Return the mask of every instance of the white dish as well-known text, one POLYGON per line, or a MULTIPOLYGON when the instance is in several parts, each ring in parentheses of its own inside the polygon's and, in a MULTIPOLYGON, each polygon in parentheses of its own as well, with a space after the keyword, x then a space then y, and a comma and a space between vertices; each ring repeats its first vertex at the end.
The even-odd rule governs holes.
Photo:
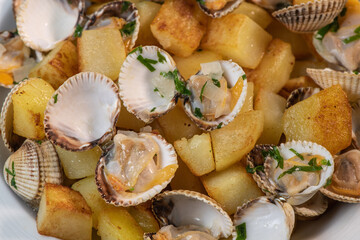
MULTIPOLYGON (((56 239, 39 235, 36 228, 36 215, 20 198, 16 196, 6 184, 3 178, 3 170, 4 162, 10 154, 0 139, 0 217, 0 240, 45 240, 56 239)), ((295 231, 291 239, 294 240, 341 240, 355 240, 360 239, 359 229, 360 223, 360 204, 345 204, 335 203, 326 213, 317 220, 304 222, 298 221, 296 224, 295 231)), ((15 24, 13 18, 11 4, 12 0, 0 0, 0 31, 15 29, 15 24)), ((0 92, 0 103, 2 104, 9 90, 1 87, 0 92)))

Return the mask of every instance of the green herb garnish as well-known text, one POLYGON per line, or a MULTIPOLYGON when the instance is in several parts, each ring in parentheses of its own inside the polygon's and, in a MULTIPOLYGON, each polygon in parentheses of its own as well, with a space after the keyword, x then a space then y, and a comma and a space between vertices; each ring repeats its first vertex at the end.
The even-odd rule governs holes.
POLYGON ((158 88, 156 88, 155 87, 154 92, 158 92, 161 97, 164 98, 164 96, 160 93, 158 88))
POLYGON ((158 62, 162 63, 166 62, 166 58, 158 51, 157 50, 158 62))
POLYGON ((19 35, 18 30, 17 28, 16 31, 12 34, 16 35, 19 35))
POLYGON ((205 4, 204 0, 195 0, 202 5, 206 5, 205 4))
POLYGON ((357 75, 359 74, 359 71, 355 70, 352 72, 357 75))
POLYGON ((249 173, 254 174, 257 170, 262 171, 264 171, 264 167, 263 165, 259 165, 253 168, 251 168, 248 164, 246 167, 246 171, 249 173))
POLYGON ((81 37, 83 29, 83 27, 81 25, 77 24, 76 28, 73 35, 74 38, 81 37))
POLYGON ((317 163, 317 158, 312 158, 308 163, 309 166, 318 166, 317 163))
POLYGON ((16 182, 15 183, 15 178, 16 174, 15 173, 14 162, 12 162, 12 171, 11 171, 7 168, 5 168, 5 170, 8 174, 12 176, 11 182, 11 186, 12 186, 16 189, 17 189, 16 182))
POLYGON ((323 159, 322 159, 320 163, 321 165, 330 166, 331 166, 331 162, 329 160, 323 159))
POLYGON ((245 73, 243 76, 242 74, 242 79, 245 80, 247 79, 247 77, 245 73))
POLYGON ((195 110, 194 114, 196 117, 201 119, 203 117, 203 113, 202 115, 200 108, 195 108, 195 110))
POLYGON ((133 192, 134 191, 134 187, 133 187, 129 189, 128 190, 128 191, 133 192))
POLYGON ((354 35, 350 37, 343 40, 344 43, 347 44, 360 39, 360 34, 356 34, 358 35, 354 35))
POLYGON ((291 174, 295 172, 296 171, 313 172, 319 171, 323 169, 322 168, 321 166, 294 166, 291 168, 279 175, 278 179, 279 179, 286 175, 287 174, 291 174))
POLYGON ((129 52, 128 56, 129 55, 137 51, 141 52, 140 53, 141 55, 143 51, 142 46, 139 46, 135 48, 130 52, 129 52))
POLYGON ((327 180, 325 186, 324 184, 324 188, 330 185, 331 185, 332 181, 332 177, 329 177, 327 180))
POLYGON ((213 84, 219 88, 221 87, 220 82, 220 81, 214 78, 212 78, 213 84))
POLYGON ((54 103, 56 104, 58 100, 58 94, 54 95, 53 100, 54 98, 54 103))
POLYGON ((206 84, 207 86, 207 81, 206 81, 201 90, 200 97, 199 96, 201 103, 203 100, 203 94, 206 84))
POLYGON ((222 122, 218 124, 217 129, 221 129, 221 128, 223 124, 222 122))
POLYGON ((40 140, 36 140, 37 143, 41 145, 42 143, 42 141, 40 140))
POLYGON ((156 64, 158 62, 156 61, 151 59, 145 58, 144 59, 142 55, 139 55, 137 58, 137 60, 141 62, 146 68, 148 68, 149 71, 154 72, 156 70, 152 65, 152 64, 156 64))
POLYGON ((123 12, 127 11, 129 7, 131 4, 131 3, 127 1, 123 1, 122 4, 121 12, 123 12))
POLYGON ((236 231, 237 235, 236 240, 246 240, 247 236, 246 231, 246 224, 245 222, 237 226, 236 227, 236 231))
MULTIPOLYGON (((337 32, 339 28, 338 16, 333 21, 333 22, 329 24, 317 31, 315 38, 321 41, 322 41, 324 37, 329 31, 333 32, 337 32)), ((346 8, 345 10, 343 9, 342 13, 345 14, 346 12, 346 8)))
POLYGON ((191 91, 187 89, 184 82, 180 80, 178 74, 178 70, 176 69, 172 72, 173 71, 166 72, 161 72, 160 75, 166 78, 173 79, 175 84, 176 91, 180 93, 180 94, 187 95, 191 96, 191 91))
POLYGON ((134 21, 128 23, 124 25, 122 29, 120 31, 122 35, 123 37, 123 35, 128 36, 132 34, 134 32, 136 24, 136 23, 135 19, 134 21))
POLYGON ((268 156, 269 156, 275 159, 278 163, 276 167, 276 168, 279 167, 282 169, 283 169, 284 161, 283 157, 281 156, 279 151, 277 147, 275 146, 276 147, 272 147, 274 148, 268 151, 262 151, 262 154, 264 158, 268 156))
POLYGON ((150 112, 154 112, 156 109, 156 107, 155 107, 151 109, 150 112))
POLYGON ((298 157, 302 160, 304 160, 304 157, 295 150, 292 148, 288 149, 292 152, 298 157))

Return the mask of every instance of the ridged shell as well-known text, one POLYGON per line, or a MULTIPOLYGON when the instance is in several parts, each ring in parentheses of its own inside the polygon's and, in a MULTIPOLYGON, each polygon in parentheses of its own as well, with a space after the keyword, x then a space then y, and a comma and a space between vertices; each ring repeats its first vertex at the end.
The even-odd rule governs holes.
POLYGON ((294 32, 301 33, 307 33, 316 31, 332 22, 336 16, 340 14, 345 5, 346 0, 317 0, 313 2, 304 3, 287 7, 288 8, 281 9, 272 13, 273 16, 290 30, 294 32))
POLYGON ((130 113, 134 114, 139 119, 147 123, 148 123, 165 114, 173 108, 174 108, 178 95, 175 91, 173 97, 169 102, 154 91, 154 87, 150 80, 160 74, 159 69, 163 72, 173 71, 176 70, 175 62, 169 54, 163 50, 155 46, 145 46, 134 52, 129 54, 125 60, 121 68, 118 81, 120 96, 124 105, 130 113), (158 61, 158 52, 162 54, 166 59, 166 63, 157 63, 155 72, 151 72, 137 59, 140 55, 146 58, 152 59, 158 61))
POLYGON ((90 16, 88 21, 84 24, 84 29, 91 29, 95 28, 98 21, 104 18, 112 17, 116 17, 124 19, 128 23, 135 21, 135 27, 133 32, 131 35, 131 40, 126 43, 126 49, 131 50, 135 45, 135 43, 138 37, 140 26, 140 19, 138 11, 134 3, 127 1, 115 1, 106 4, 90 16))
POLYGON ((304 88, 299 88, 291 92, 291 93, 287 100, 286 109, 287 109, 299 102, 300 102, 306 99, 319 92, 320 92, 321 89, 317 88, 308 87, 304 88))
POLYGON ((7 159, 4 166, 4 177, 6 182, 14 192, 33 207, 37 208, 39 204, 42 193, 44 189, 45 183, 61 184, 63 180, 60 162, 54 147, 49 141, 44 141, 41 145, 31 140, 26 140, 20 148, 7 159), (9 174, 6 168, 11 172, 15 171, 15 175, 14 179, 16 188, 13 186, 12 181, 13 176, 9 174), (14 164, 14 169, 12 168, 12 164, 14 164))
POLYGON ((226 238, 231 235, 233 228, 232 222, 229 216, 216 201, 207 196, 197 192, 186 190, 177 190, 173 191, 166 191, 163 193, 156 196, 153 201, 152 208, 154 214, 162 226, 172 224, 176 226, 193 225, 201 226, 207 228, 215 238, 221 237, 226 238), (184 201, 191 201, 183 208, 176 207, 178 203, 184 203, 184 201), (176 219, 176 213, 181 214, 180 219, 176 219), (180 200, 174 201, 173 199, 177 198, 180 200))
POLYGON ((325 212, 327 210, 328 206, 328 200, 321 192, 317 192, 310 200, 302 204, 297 206, 293 206, 295 213, 299 219, 304 220, 310 220, 315 218, 319 216, 325 212))
POLYGON ((71 36, 74 32, 83 14, 85 7, 85 0, 74 0, 70 1, 60 0, 27 0, 22 2, 16 16, 16 23, 20 37, 27 46, 35 50, 42 51, 48 51, 54 48, 56 44, 71 36))
MULTIPOLYGON (((141 203, 145 202, 149 200, 159 193, 169 184, 173 177, 172 176, 166 181, 159 185, 156 185, 150 189, 144 192, 139 193, 129 192, 116 192, 107 182, 106 177, 104 173, 105 159, 107 152, 104 152, 97 165, 95 172, 95 178, 97 186, 102 198, 108 203, 118 206, 124 206, 124 207, 137 205, 141 203)), ((173 146, 164 139, 161 135, 150 133, 139 133, 139 136, 149 136, 153 138, 160 148, 161 164, 159 165, 163 168, 170 165, 177 164, 177 155, 175 151, 173 146)), ((111 146, 107 149, 109 150, 114 146, 111 146)))
MULTIPOLYGON (((272 197, 259 197, 244 204, 240 207, 238 207, 236 212, 234 216, 234 223, 235 227, 241 224, 243 218, 249 216, 256 207, 260 207, 266 204, 274 204, 283 211, 285 217, 284 221, 288 231, 287 234, 287 238, 280 238, 283 239, 290 239, 291 234, 293 230, 295 223, 295 216, 294 211, 291 205, 279 199, 272 197)), ((249 228, 253 230, 250 225, 256 226, 258 232, 257 239, 274 239, 276 238, 271 238, 270 234, 274 231, 278 230, 277 226, 278 227, 284 226, 279 219, 274 219, 275 216, 270 217, 266 217, 270 214, 267 207, 267 211, 262 214, 266 214, 265 215, 266 226, 264 226, 266 230, 265 234, 269 234, 261 237, 259 235, 263 233, 262 229, 262 224, 259 216, 254 212, 254 218, 255 216, 254 222, 250 222, 247 218, 246 224, 248 235, 249 233, 249 228), (270 223, 271 219, 274 221, 270 223), (270 231, 271 227, 273 231, 270 231)), ((233 240, 237 240, 237 235, 236 231, 233 231, 233 240)), ((251 239, 255 239, 254 237, 251 239)))
POLYGON ((203 5, 207 0, 203 0, 205 1, 197 1, 201 10, 207 15, 213 18, 220 18, 228 14, 237 8, 243 1, 244 0, 232 0, 226 3, 226 4, 222 9, 216 10, 212 10, 203 5))
POLYGON ((102 74, 90 72, 82 72, 70 78, 56 90, 46 108, 44 115, 44 125, 46 137, 54 144, 71 151, 82 151, 90 149, 97 145, 106 141, 114 135, 116 122, 120 112, 121 102, 118 93, 118 89, 112 80, 102 74))
POLYGON ((360 150, 360 101, 359 99, 356 103, 352 104, 352 131, 353 137, 352 135, 353 141, 352 145, 355 146, 353 147, 360 150))
MULTIPOLYGON (((216 120, 212 121, 208 121, 206 120, 200 119, 194 115, 191 105, 191 101, 184 101, 184 108, 185 112, 189 117, 197 126, 203 130, 207 131, 211 131, 215 129, 223 127, 230 123, 237 115, 240 111, 245 101, 247 92, 247 79, 241 80, 245 73, 242 68, 237 64, 231 61, 219 61, 223 70, 225 79, 226 79, 228 84, 228 88, 232 88, 236 85, 237 81, 243 81, 243 86, 242 91, 239 97, 235 106, 228 115, 220 116, 216 120)), ((199 73, 201 74, 201 70, 199 73)))
POLYGON ((321 187, 320 192, 327 197, 337 201, 348 203, 360 203, 360 198, 346 196, 337 194, 331 191, 326 188, 322 188, 321 187))
POLYGON ((349 101, 353 102, 360 98, 360 75, 356 75, 355 73, 349 72, 343 72, 337 71, 330 69, 317 69, 307 68, 307 72, 312 79, 320 86, 325 89, 337 84, 339 84, 342 88, 347 94, 349 101))
POLYGON ((17 13, 19 10, 19 8, 22 3, 23 2, 26 0, 12 0, 13 4, 12 5, 14 16, 15 18, 17 14, 17 13))

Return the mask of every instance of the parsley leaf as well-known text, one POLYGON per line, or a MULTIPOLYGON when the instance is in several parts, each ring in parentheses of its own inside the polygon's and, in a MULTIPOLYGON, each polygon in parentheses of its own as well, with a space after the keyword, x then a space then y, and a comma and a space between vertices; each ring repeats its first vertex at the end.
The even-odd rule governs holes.
POLYGON ((354 35, 343 40, 344 43, 347 44, 351 43, 352 42, 360 39, 360 34, 356 34, 358 35, 354 35))
POLYGON ((158 92, 161 97, 164 98, 164 97, 160 92, 158 88, 156 88, 155 87, 154 92, 158 92))
POLYGON ((129 55, 136 52, 137 51, 141 52, 140 53, 141 55, 143 51, 142 46, 139 46, 135 48, 130 52, 129 52, 128 56, 129 55))
POLYGON ((37 143, 41 145, 42 143, 42 141, 40 140, 36 140, 37 143))
POLYGON ((295 172, 296 171, 313 172, 319 171, 323 169, 322 168, 321 166, 294 166, 291 168, 279 175, 278 179, 279 179, 286 175, 287 174, 291 174, 295 172))
POLYGON ((162 63, 166 62, 166 58, 158 51, 157 50, 158 62, 162 63))
POLYGON ((321 41, 322 41, 324 37, 329 31, 333 32, 337 32, 339 28, 338 16, 333 21, 333 22, 329 24, 317 31, 315 38, 321 41))
POLYGON ((158 62, 156 61, 151 59, 145 58, 144 59, 142 55, 139 55, 137 58, 137 60, 141 62, 146 68, 148 68, 149 71, 154 72, 156 69, 150 64, 154 64, 158 62))
POLYGON ((324 188, 330 185, 331 185, 332 181, 332 177, 329 177, 327 180, 325 186, 324 184, 324 188))
POLYGON ((327 166, 331 166, 331 162, 329 160, 323 159, 322 159, 320 164, 323 165, 327 166))
POLYGON ((246 224, 245 222, 235 227, 236 229, 236 231, 237 235, 236 240, 246 240, 247 236, 246 231, 246 224))
POLYGON ((12 186, 16 189, 17 189, 16 182, 15 183, 15 178, 16 174, 15 173, 14 162, 12 162, 12 171, 11 171, 7 168, 5 168, 5 170, 8 174, 12 176, 11 183, 10 181, 11 185, 12 186))
POLYGON ((133 192, 134 191, 134 187, 130 187, 132 188, 128 189, 128 191, 133 192))
POLYGON ((150 112, 154 112, 156 109, 156 107, 155 107, 151 109, 150 112))
POLYGON ((352 72, 357 75, 359 74, 359 71, 355 70, 352 72))
POLYGON ((58 100, 58 94, 54 95, 53 100, 54 98, 54 103, 56 104, 58 100))
POLYGON ((196 117, 201 119, 203 117, 203 113, 202 115, 200 108, 195 108, 195 110, 194 114, 196 117))
POLYGON ((219 88, 221 87, 219 80, 218 80, 214 78, 212 78, 213 84, 219 88))
POLYGON ((242 79, 245 80, 247 79, 247 77, 245 73, 243 76, 242 74, 242 79))
POLYGON ((200 97, 199 97, 201 102, 203 102, 203 93, 205 88, 207 84, 207 80, 201 89, 200 97))
POLYGON ((268 151, 262 151, 262 154, 264 158, 268 156, 269 156, 275 159, 278 163, 276 167, 276 168, 279 167, 282 169, 283 169, 284 161, 283 157, 281 156, 279 151, 277 147, 275 146, 276 147, 272 147, 274 148, 268 151))
POLYGON ((217 127, 217 129, 221 129, 221 128, 223 124, 224 123, 220 122, 217 127))
POLYGON ((253 168, 251 168, 248 164, 246 167, 246 171, 249 173, 254 174, 257 170, 262 171, 264 171, 264 167, 263 165, 259 165, 253 168))
POLYGON ((199 4, 204 5, 205 5, 205 4, 204 0, 196 0, 199 4))
POLYGON ((302 160, 304 160, 304 157, 295 150, 292 148, 288 149, 292 152, 298 157, 302 160))
POLYGON ((135 19, 134 21, 128 23, 124 25, 122 29, 120 31, 122 35, 124 35, 128 36, 132 34, 134 32, 136 24, 136 23, 135 19))
POLYGON ((83 27, 81 25, 77 24, 76 28, 73 35, 74 38, 81 37, 83 29, 83 27))
POLYGON ((180 94, 189 95, 189 96, 191 95, 191 91, 187 89, 184 82, 180 80, 178 74, 178 70, 176 69, 172 72, 173 71, 165 72, 161 72, 160 75, 167 78, 173 79, 175 84, 176 91, 180 93, 180 94))
POLYGON ((121 12, 123 12, 127 11, 131 4, 131 3, 127 1, 123 1, 122 4, 121 12))

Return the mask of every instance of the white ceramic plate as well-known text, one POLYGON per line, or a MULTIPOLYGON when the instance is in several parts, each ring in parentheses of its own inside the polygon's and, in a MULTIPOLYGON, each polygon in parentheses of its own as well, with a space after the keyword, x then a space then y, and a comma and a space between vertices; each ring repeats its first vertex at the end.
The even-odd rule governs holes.
MULTIPOLYGON (((56 238, 44 237, 37 233, 35 220, 36 214, 28 207, 23 203, 21 199, 12 192, 3 179, 3 166, 5 161, 10 154, 3 143, 0 139, 0 230, 0 240, 48 240, 56 238)), ((311 221, 305 222, 297 221, 292 240, 360 240, 360 205, 344 204, 336 203, 334 206, 316 221, 311 221)), ((11 4, 12 0, 0 0, 0 31, 7 30, 11 30, 15 28, 15 24, 13 18, 11 4)), ((2 88, 0 90, 0 103, 3 102, 9 90, 2 88)))

